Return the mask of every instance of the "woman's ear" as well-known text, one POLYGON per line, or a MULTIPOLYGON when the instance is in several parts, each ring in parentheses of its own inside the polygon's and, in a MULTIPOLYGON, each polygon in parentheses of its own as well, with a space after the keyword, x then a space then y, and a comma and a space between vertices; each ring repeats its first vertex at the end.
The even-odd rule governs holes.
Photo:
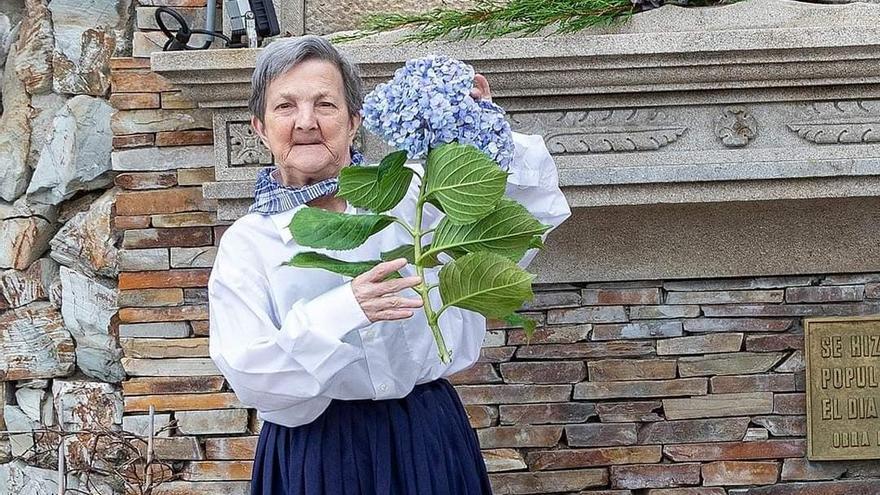
POLYGON ((362 122, 362 118, 360 114, 353 116, 350 119, 349 141, 353 141, 357 133, 362 122))
POLYGON ((252 116, 251 120, 251 124, 253 128, 260 138, 262 142, 267 149, 270 149, 267 136, 266 137, 264 125, 256 116, 252 116))

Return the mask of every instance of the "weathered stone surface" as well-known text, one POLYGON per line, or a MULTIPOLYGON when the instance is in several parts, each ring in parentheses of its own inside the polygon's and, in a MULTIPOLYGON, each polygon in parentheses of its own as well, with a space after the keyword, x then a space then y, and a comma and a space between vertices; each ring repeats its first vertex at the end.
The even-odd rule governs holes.
POLYGON ((124 398, 124 409, 125 413, 148 412, 150 404, 154 406, 157 411, 187 411, 221 409, 244 409, 246 406, 239 402, 234 393, 218 393, 179 394, 171 395, 148 395, 129 397, 124 398))
POLYGON ((209 300, 208 295, 208 288, 187 288, 183 290, 184 294, 184 303, 188 305, 208 304, 209 300))
POLYGON ((163 51, 163 47, 167 39, 161 31, 134 31, 132 38, 132 55, 139 58, 144 57, 149 57, 151 53, 163 51))
POLYGON ((115 290, 66 267, 61 267, 62 294, 62 313, 66 327, 71 333, 76 343, 77 366, 88 376, 108 382, 119 382, 126 376, 120 362, 122 352, 111 332, 111 320, 118 310, 117 295, 115 290))
POLYGON ((561 426, 504 426, 476 429, 481 448, 499 448, 546 447, 555 447, 559 441, 563 431, 561 426))
POLYGON ((699 305, 650 305, 648 306, 635 306, 630 308, 630 316, 633 320, 640 319, 688 318, 693 318, 699 316, 700 310, 699 305))
POLYGON ((173 109, 185 109, 196 108, 198 107, 197 103, 187 97, 183 96, 181 92, 173 91, 175 92, 163 92, 161 96, 162 104, 162 108, 173 109))
POLYGON ((654 347, 653 342, 643 341, 634 341, 630 342, 620 341, 612 341, 610 342, 596 342, 586 343, 533 345, 521 347, 516 350, 516 358, 529 359, 589 359, 607 357, 635 357, 648 356, 654 354, 654 347))
POLYGON ((540 494, 576 491, 594 487, 601 487, 608 484, 608 473, 606 469, 582 469, 557 472, 511 473, 494 474, 490 475, 493 493, 502 494, 540 494))
POLYGON ((776 437, 795 436, 806 436, 806 416, 787 415, 785 416, 760 416, 752 418, 753 422, 766 428, 772 436, 776 437))
POLYGON ((128 21, 130 0, 99 0, 86 11, 78 0, 52 1, 49 6, 52 16, 55 38, 55 51, 53 59, 54 90, 59 93, 85 94, 97 96, 104 95, 109 88, 109 61, 119 45, 120 49, 125 45, 124 34, 128 21))
POLYGON ((460 386, 455 388, 464 404, 501 404, 522 403, 567 402, 571 396, 571 385, 480 385, 476 386, 460 386))
POLYGON ((743 340, 744 334, 740 333, 725 333, 721 334, 711 334, 690 336, 658 340, 656 346, 658 355, 680 355, 736 352, 740 350, 743 340))
POLYGON ((709 486, 734 486, 772 484, 776 482, 779 472, 779 464, 775 462, 763 461, 718 461, 702 465, 703 484, 709 486))
POLYGON ((769 439, 769 433, 766 428, 761 428, 749 427, 742 441, 746 442, 765 441, 769 439))
POLYGON ((146 216, 114 216, 112 220, 113 224, 113 228, 117 231, 122 231, 132 229, 142 229, 150 227, 150 217, 146 216))
POLYGON ((806 442, 801 439, 792 439, 790 440, 772 440, 743 442, 697 443, 678 445, 667 445, 663 448, 665 456, 676 462, 732 460, 746 460, 800 457, 806 455, 806 442))
POLYGON ((78 213, 62 227, 51 241, 51 257, 59 263, 87 274, 115 278, 117 274, 117 262, 118 252, 114 244, 118 241, 111 224, 112 212, 116 190, 112 189, 103 194, 84 212, 78 213))
MULTIPOLYGON (((537 328, 530 341, 531 345, 538 344, 552 344, 581 342, 589 339, 589 335, 592 328, 592 324, 584 324, 582 325, 560 326, 546 326, 537 328)), ((507 330, 507 341, 508 345, 523 345, 527 343, 527 339, 523 330, 507 330)))
POLYGON ((502 425, 521 424, 583 423, 595 416, 595 405, 588 403, 580 403, 571 402, 567 403, 533 404, 500 405, 500 421, 502 425))
MULTIPOLYGON (((521 329, 523 325, 509 323, 505 320, 493 319, 487 319, 487 329, 491 330, 504 329, 521 329)), ((543 327, 545 324, 544 312, 523 312, 521 316, 531 319, 537 323, 537 327, 543 327)))
POLYGON ((9 440, 11 448, 11 452, 14 457, 22 457, 33 453, 33 449, 35 444, 33 430, 39 428, 39 424, 22 411, 21 407, 5 404, 3 410, 3 414, 6 426, 9 431, 24 432, 15 434, 9 436, 9 440))
POLYGON ((482 456, 488 472, 494 472, 513 471, 526 469, 526 464, 521 455, 516 449, 491 449, 482 451, 482 456))
MULTIPOLYGON (((154 449, 156 457, 167 461, 178 460, 202 460, 204 456, 196 437, 177 436, 173 437, 158 437, 154 438, 154 449)), ((138 443, 145 450, 146 444, 138 443)))
POLYGON ((207 305, 185 305, 183 306, 156 308, 121 308, 118 314, 119 321, 122 323, 137 323, 200 320, 207 320, 209 317, 207 305))
POLYGON ((109 428, 115 425, 122 425, 123 407, 122 396, 119 390, 109 383, 66 380, 54 380, 52 390, 55 408, 57 412, 60 425, 66 431, 96 428, 109 428))
MULTIPOLYGON (((503 330, 487 330, 483 338, 482 347, 500 347, 505 345, 506 337, 506 332, 503 330)), ((209 257, 213 258, 216 253, 212 253, 214 254, 209 257)))
POLYGON ((499 415, 498 408, 494 406, 476 405, 465 405, 465 411, 472 428, 484 428, 494 425, 497 421, 499 415))
POLYGON ((805 414, 806 409, 804 393, 793 393, 789 394, 774 394, 774 414, 793 415, 798 415, 805 414))
POLYGON ((870 299, 880 299, 880 283, 875 282, 871 283, 865 285, 865 298, 870 299))
MULTIPOLYGON (((155 134, 149 133, 144 133, 140 134, 135 134, 118 136, 114 136, 112 140, 113 150, 119 150, 127 148, 133 148, 153 146, 155 141, 155 134)), ((113 163, 111 153, 111 164, 113 163)))
POLYGON ((449 377, 450 382, 454 385, 471 384, 496 383, 502 382, 501 378, 491 363, 476 363, 470 367, 454 374, 449 377))
POLYGON ((111 75, 111 81, 113 96, 126 96, 144 94, 150 94, 155 96, 158 108, 159 93, 173 89, 173 85, 165 78, 158 74, 149 70, 114 70, 111 75))
POLYGON ((751 316, 760 317, 802 316, 856 316, 877 313, 880 307, 876 302, 860 302, 854 303, 806 304, 751 304, 715 305, 703 306, 703 314, 708 317, 747 317, 751 316))
POLYGON ((771 374, 738 375, 718 376, 710 378, 710 388, 713 394, 724 394, 742 392, 790 392, 795 391, 795 378, 793 374, 775 373, 771 374))
POLYGON ((204 211, 211 208, 211 203, 205 200, 200 187, 180 187, 176 188, 142 191, 128 191, 120 193, 117 198, 116 213, 120 215, 141 215, 145 214, 154 215, 164 213, 175 213, 193 211, 204 211))
POLYGON ((749 424, 749 418, 718 418, 716 419, 698 419, 654 422, 643 426, 639 433, 639 444, 694 443, 716 441, 738 441, 742 439, 749 424))
MULTIPOLYGON (((216 213, 212 212, 198 211, 196 212, 190 212, 169 214, 153 215, 151 218, 153 227, 167 228, 188 227, 215 226, 218 222, 216 213)), ((213 209, 213 206, 205 206, 208 208, 213 209)))
POLYGON ((830 480, 837 479, 847 472, 847 463, 843 462, 812 462, 806 459, 800 458, 788 458, 783 460, 781 475, 781 480, 786 481, 807 481, 830 480))
POLYGON ((769 392, 749 392, 747 393, 713 394, 702 397, 671 399, 663 399, 663 405, 666 418, 670 420, 700 418, 753 415, 758 414, 769 414, 773 408, 773 394, 769 392))
POLYGON ((784 353, 758 353, 738 352, 740 353, 716 354, 705 356, 683 357, 679 359, 679 376, 686 377, 716 375, 728 375, 758 373, 763 373, 768 371, 782 359, 784 353))
POLYGON ((49 258, 42 258, 30 265, 26 271, 10 270, 0 273, 0 309, 18 308, 39 300, 48 299, 49 288, 58 275, 58 265, 49 258))
POLYGON ((716 488, 708 487, 685 487, 681 488, 655 489, 649 489, 645 495, 726 495, 727 492, 722 488, 714 487, 716 488))
POLYGON ((206 269, 181 269, 177 270, 121 273, 119 279, 119 286, 120 290, 175 287, 175 288, 200 287, 206 287, 210 274, 210 270, 206 269))
POLYGON ((619 381, 665 379, 671 379, 676 377, 677 364, 675 360, 667 359, 637 360, 629 359, 611 359, 607 360, 596 360, 588 362, 589 376, 590 381, 619 381))
POLYGON ((64 327, 62 316, 50 303, 36 302, 26 306, 0 314, 0 380, 20 380, 32 378, 48 378, 68 375, 73 372, 75 363, 74 343, 69 333, 64 327))
POLYGON ((528 464, 531 469, 536 471, 629 464, 649 464, 661 462, 662 454, 660 446, 627 446, 623 447, 607 447, 587 449, 542 451, 530 452, 528 456, 528 464))
MULTIPOLYGON (((7 464, 0 465, 0 482, 10 495, 43 495, 59 493, 57 471, 27 465, 19 459, 7 464)), ((82 488, 77 478, 71 474, 67 476, 66 487, 70 490, 81 490, 82 488)))
MULTIPOLYGON (((15 43, 14 49, 18 54, 11 66, 24 85, 28 93, 32 95, 49 93, 52 86, 52 60, 54 44, 51 15, 45 1, 39 0, 25 0, 26 13, 19 28, 18 38, 15 43)), ((6 94, 4 90, 4 108, 6 94)))
POLYGON ((568 445, 572 447, 589 447, 622 446, 635 444, 637 441, 637 425, 633 423, 607 424, 600 423, 586 423, 588 424, 567 425, 565 428, 566 436, 568 445))
POLYGON ((206 227, 198 227, 196 228, 162 229, 150 229, 130 230, 124 231, 122 246, 126 249, 138 249, 175 246, 184 247, 209 246, 213 241, 213 234, 211 229, 206 227))
POLYGON ((65 105, 69 98, 66 96, 53 93, 35 95, 31 97, 31 116, 30 123, 31 131, 27 161, 28 166, 32 169, 36 167, 42 152, 53 133, 53 127, 52 123, 56 115, 65 105))
POLYGON ((660 288, 638 288, 624 289, 583 289, 581 293, 583 305, 656 305, 660 304, 660 288))
POLYGON ((827 482, 799 483, 783 483, 769 486, 753 487, 747 489, 744 495, 863 495, 875 494, 880 490, 880 480, 836 480, 827 482))
POLYGON ((742 290, 740 291, 702 291, 680 292, 671 292, 667 293, 665 302, 668 304, 703 304, 707 305, 726 304, 771 303, 779 303, 783 302, 784 294, 784 290, 742 290))
MULTIPOLYGON (((173 110, 165 109, 147 109, 145 110, 121 110, 113 114, 110 124, 113 133, 117 135, 198 129, 212 129, 211 112, 206 109, 173 110)), ((155 154, 164 151, 168 153, 174 153, 168 148, 155 148, 155 154)), ((114 160, 114 170, 125 170, 117 167, 114 160)), ((209 164, 203 161, 199 166, 204 166, 209 164)), ((164 170, 161 168, 152 168, 152 170, 164 170)), ((129 167, 127 170, 138 170, 129 167)))
POLYGON ((789 319, 769 319, 747 318, 697 318, 684 321, 684 330, 689 332, 779 332, 787 330, 792 326, 793 320, 789 319))
POLYGON ((787 288, 785 291, 785 301, 788 303, 814 303, 835 302, 860 301, 864 299, 865 289, 864 285, 846 285, 844 286, 829 286, 797 287, 787 288))
POLYGON ((806 367, 804 353, 801 349, 793 352, 789 357, 778 366, 776 367, 775 371, 783 373, 792 373, 804 371, 806 367))
POLYGON ((132 378, 122 383, 123 392, 126 396, 192 393, 203 393, 218 392, 222 390, 225 379, 221 376, 190 376, 188 377, 138 377, 132 378))
POLYGON ((662 284, 666 291, 710 291, 733 290, 768 289, 784 288, 794 286, 809 285, 816 281, 815 277, 805 276, 784 276, 778 277, 737 278, 719 279, 679 280, 666 281, 662 284))
POLYGON ((112 107, 116 110, 151 109, 155 109, 160 107, 160 98, 158 94, 154 93, 115 93, 110 96, 109 101, 112 107))
MULTIPOLYGON (((148 437, 150 430, 150 415, 127 415, 123 416, 122 425, 122 430, 144 437, 148 437)), ((167 427, 171 420, 171 414, 154 414, 153 419, 153 435, 167 437, 171 434, 171 429, 167 427)))
POLYGON ((521 362, 501 363, 500 369, 506 383, 530 383, 534 384, 549 383, 576 383, 586 378, 586 369, 583 362, 558 361, 560 362, 521 362))
POLYGON ((576 307, 581 305, 581 298, 579 292, 569 291, 537 291, 532 300, 525 303, 523 309, 534 311, 555 308, 576 307))
POLYGON ((638 464, 634 465, 611 466, 611 486, 615 488, 638 489, 675 487, 700 484, 700 464, 667 464, 661 465, 638 464))
POLYGON ((257 444, 258 437, 254 436, 246 437, 222 438, 209 438, 205 439, 205 457, 208 459, 225 460, 248 459, 253 459, 257 444))
POLYGON ((178 338, 190 336, 190 327, 184 322, 161 322, 157 323, 119 324, 119 337, 125 337, 162 338, 178 338))
POLYGON ((683 335, 681 321, 667 321, 663 320, 655 321, 646 321, 648 320, 622 324, 594 324, 591 339, 595 340, 641 339, 667 337, 677 337, 683 335))
MULTIPOLYGON (((167 188, 172 187, 177 185, 177 174, 172 171, 165 171, 163 172, 134 172, 118 174, 115 178, 115 184, 120 187, 127 190, 146 190, 167 188)), ((117 210, 117 215, 127 215, 124 213, 119 213, 117 210)))
POLYGON ((79 191, 101 188, 113 181, 106 173, 110 170, 110 155, 112 147, 112 135, 109 128, 109 119, 113 109, 105 100, 82 95, 70 99, 55 115, 52 123, 53 131, 42 151, 31 181, 27 189, 28 198, 32 201, 47 204, 56 205, 71 197, 79 191))
POLYGON ((181 474, 182 479, 186 480, 203 482, 220 481, 250 480, 252 475, 253 461, 229 461, 225 462, 211 461, 197 461, 188 463, 181 474))
POLYGON ((247 432, 248 414, 247 409, 221 409, 219 410, 184 411, 175 413, 175 418, 178 422, 178 432, 185 434, 238 434, 247 432))
POLYGON ((163 359, 138 359, 126 357, 122 359, 123 366, 128 374, 132 376, 170 376, 219 375, 220 373, 210 358, 185 358, 163 359))
MULTIPOLYGON (((204 167, 206 168, 184 169, 177 170, 178 184, 182 186, 200 186, 207 182, 213 182, 215 179, 215 172, 213 167, 204 167)), ((200 131, 184 131, 187 132, 202 132, 200 131)))
POLYGON ((164 289, 149 289, 131 290, 119 291, 118 301, 119 307, 158 307, 177 306, 184 303, 184 293, 182 289, 176 288, 168 288, 164 289))
POLYGON ((804 346, 804 335, 800 334, 784 333, 786 334, 766 335, 749 335, 746 339, 746 350, 756 352, 796 350, 803 350, 804 346))
MULTIPOLYGON (((24 193, 31 175, 31 171, 27 164, 31 130, 30 117, 30 99, 22 82, 14 70, 5 70, 2 75, 2 94, 3 112, 0 116, 0 161, 0 198, 6 201, 12 202, 24 193)), ((13 46, 6 60, 7 65, 14 65, 18 54, 13 46)))
POLYGON ((154 248, 150 249, 122 250, 118 251, 118 263, 120 271, 144 271, 167 270, 170 268, 169 250, 166 248, 154 248))
POLYGON ((547 324, 571 324, 594 323, 605 323, 626 322, 627 318, 625 310, 623 306, 602 306, 598 307, 584 307, 572 309, 555 309, 548 311, 547 318, 547 324))
POLYGON ((15 399, 18 406, 24 414, 28 416, 33 422, 40 422, 43 405, 46 400, 48 395, 44 389, 38 388, 22 387, 15 390, 15 399))
POLYGON ((664 420, 657 412, 662 408, 662 402, 658 400, 656 401, 618 402, 602 402, 595 405, 596 411, 599 416, 601 422, 606 423, 631 422, 651 422, 664 420))
POLYGON ((136 358, 165 358, 188 357, 208 357, 208 338, 186 338, 184 339, 123 339, 121 343, 127 357, 136 358))
POLYGON ((706 395, 708 386, 708 380, 704 378, 684 378, 682 379, 639 381, 600 382, 584 382, 576 384, 574 388, 574 399, 605 399, 639 397, 658 397, 706 395))

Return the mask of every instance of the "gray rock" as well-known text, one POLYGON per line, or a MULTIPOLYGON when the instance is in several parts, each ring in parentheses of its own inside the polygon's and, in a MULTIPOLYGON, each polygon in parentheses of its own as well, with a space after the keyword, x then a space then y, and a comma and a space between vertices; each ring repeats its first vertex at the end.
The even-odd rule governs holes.
MULTIPOLYGON (((31 127, 30 122, 30 99, 22 82, 14 70, 4 70, 2 85, 2 96, 3 112, 0 116, 0 198, 6 201, 12 202, 24 193, 31 175, 31 171, 27 164, 27 160, 31 127)), ((7 58, 7 66, 13 66, 17 57, 16 47, 12 46, 7 58)))
POLYGON ((69 375, 74 371, 75 363, 74 343, 69 333, 64 327, 62 316, 50 303, 36 302, 26 306, 0 314, 0 380, 19 380, 35 378, 49 378, 69 375))
POLYGON ((18 406, 24 414, 28 416, 33 422, 40 422, 43 403, 47 395, 44 389, 26 388, 21 388, 15 391, 16 402, 18 406))
POLYGON ((244 409, 225 409, 223 410, 188 411, 182 411, 175 413, 175 418, 178 422, 178 429, 181 434, 239 434, 247 432, 248 420, 248 411, 244 409))
POLYGON ((4 405, 4 416, 7 430, 13 432, 20 432, 9 436, 13 456, 18 457, 24 456, 29 453, 33 453, 34 444, 34 437, 32 430, 37 427, 37 423, 33 420, 17 406, 9 405, 4 405))
POLYGON ((90 275, 99 275, 110 278, 115 278, 117 274, 117 259, 116 236, 111 224, 111 216, 117 190, 111 189, 98 198, 87 211, 78 213, 65 224, 50 242, 51 249, 50 256, 60 264, 90 275))
POLYGON ((30 121, 32 128, 27 163, 33 170, 39 161, 40 154, 47 143, 52 134, 53 129, 52 122, 56 114, 65 104, 68 98, 55 92, 42 95, 34 95, 31 99, 32 117, 30 121))
POLYGON ((116 289, 106 287, 97 281, 66 267, 61 267, 62 295, 62 313, 66 328, 70 331, 76 343, 77 366, 88 376, 108 382, 119 382, 125 378, 125 373, 120 362, 123 353, 119 347, 115 337, 110 333, 110 321, 118 310, 116 289))
POLYGON ((122 393, 112 384, 86 381, 62 380, 55 380, 52 389, 53 400, 60 424, 64 430, 76 430, 98 428, 112 428, 122 423, 123 411, 122 393))
POLYGON ((182 338, 190 335, 190 328, 186 322, 160 322, 156 323, 145 323, 123 324, 119 324, 119 336, 125 338, 182 338))
POLYGON ((109 121, 112 109, 108 102, 102 99, 85 96, 78 96, 69 100, 56 114, 52 122, 53 133, 42 150, 31 182, 27 189, 28 197, 31 201, 47 204, 56 205, 80 191, 101 188, 113 181, 105 173, 110 170, 110 154, 112 147, 112 134, 109 127, 109 121))
POLYGON ((132 271, 168 270, 170 266, 169 259, 169 250, 166 248, 152 248, 150 249, 122 250, 118 251, 118 264, 120 270, 132 271))
POLYGON ((116 51, 117 46, 124 38, 124 30, 128 22, 130 0, 53 0, 50 5, 55 33, 55 48, 53 61, 54 89, 58 93, 97 95, 104 95, 109 88, 109 60, 116 51))
MULTIPOLYGON (((135 416, 124 416, 122 423, 122 430, 144 437, 149 437, 149 415, 137 415, 135 416)), ((154 419, 153 430, 154 434, 160 430, 171 421, 171 414, 155 414, 154 419)), ((170 428, 158 433, 158 436, 166 437, 170 436, 170 428)))
POLYGON ((0 302, 0 307, 17 308, 38 300, 45 300, 48 296, 48 286, 58 273, 57 263, 48 258, 43 258, 33 263, 27 270, 8 270, 0 275, 0 294, 2 298, 0 302))
POLYGON ((46 5, 46 0, 25 0, 26 14, 20 27, 18 38, 15 44, 18 56, 12 66, 20 79, 24 84, 29 94, 33 95, 50 93, 52 88, 52 62, 54 43, 51 15, 46 5))
POLYGON ((0 69, 4 66, 9 49, 12 43, 14 33, 11 21, 6 14, 0 13, 0 69))
MULTIPOLYGON (((44 495, 58 493, 58 488, 57 482, 58 476, 56 471, 29 466, 19 459, 8 464, 0 465, 0 486, 5 487, 10 495, 44 495)), ((81 486, 79 480, 72 475, 68 475, 66 485, 68 489, 74 489, 78 490, 81 486)))

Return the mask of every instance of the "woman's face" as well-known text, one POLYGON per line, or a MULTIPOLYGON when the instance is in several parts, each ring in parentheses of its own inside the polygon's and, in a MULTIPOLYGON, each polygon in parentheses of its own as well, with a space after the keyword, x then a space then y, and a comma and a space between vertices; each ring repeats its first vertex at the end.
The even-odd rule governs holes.
POLYGON ((350 163, 350 147, 361 121, 360 116, 350 117, 346 103, 342 75, 331 62, 313 59, 300 63, 273 81, 267 89, 265 115, 263 123, 254 117, 252 123, 256 131, 272 153, 280 173, 283 184, 293 186, 303 186, 338 175, 340 169, 350 163))

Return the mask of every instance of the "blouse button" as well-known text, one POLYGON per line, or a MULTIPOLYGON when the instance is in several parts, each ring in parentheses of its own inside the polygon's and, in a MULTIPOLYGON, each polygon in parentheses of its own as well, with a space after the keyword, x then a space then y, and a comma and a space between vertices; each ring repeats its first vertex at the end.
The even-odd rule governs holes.
POLYGON ((378 388, 380 392, 384 392, 387 391, 387 385, 383 383, 384 384, 380 384, 378 388))

